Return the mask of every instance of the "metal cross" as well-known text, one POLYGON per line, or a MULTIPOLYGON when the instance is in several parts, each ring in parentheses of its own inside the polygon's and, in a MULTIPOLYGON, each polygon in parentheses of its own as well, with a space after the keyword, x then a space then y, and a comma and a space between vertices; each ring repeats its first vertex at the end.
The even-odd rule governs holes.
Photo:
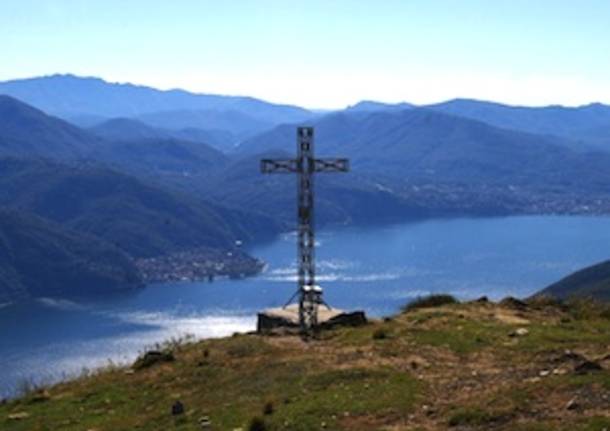
POLYGON ((298 238, 297 248, 298 262, 298 290, 289 301, 287 305, 298 295, 299 299, 299 324, 303 333, 309 332, 318 325, 318 306, 324 303, 322 299, 322 289, 315 284, 315 271, 314 250, 315 246, 314 223, 314 190, 313 185, 314 173, 348 172, 349 168, 349 160, 344 158, 326 159, 314 159, 314 127, 297 127, 297 159, 261 159, 261 173, 298 173, 298 192, 297 196, 298 238))

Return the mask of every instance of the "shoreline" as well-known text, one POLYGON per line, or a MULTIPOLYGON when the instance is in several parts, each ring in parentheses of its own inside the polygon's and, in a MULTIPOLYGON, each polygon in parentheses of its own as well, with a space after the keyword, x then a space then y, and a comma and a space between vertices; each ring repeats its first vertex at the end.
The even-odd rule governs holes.
POLYGON ((265 263, 261 260, 253 257, 239 249, 223 249, 200 248, 171 254, 165 256, 137 259, 135 263, 142 276, 143 281, 146 285, 151 284, 173 282, 194 282, 207 281, 212 282, 218 278, 240 279, 257 275, 264 269, 265 263))

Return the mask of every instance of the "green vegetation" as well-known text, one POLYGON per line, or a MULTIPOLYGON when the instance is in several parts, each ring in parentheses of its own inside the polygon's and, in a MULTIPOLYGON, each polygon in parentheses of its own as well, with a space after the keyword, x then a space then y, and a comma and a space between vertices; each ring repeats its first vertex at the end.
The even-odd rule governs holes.
POLYGON ((610 301, 610 261, 605 261, 580 270, 543 289, 538 295, 544 295, 564 299, 573 297, 586 298, 593 298, 606 301, 610 301))
POLYGON ((0 204, 28 211, 74 230, 96 236, 119 247, 134 257, 151 257, 203 246, 220 248, 232 246, 236 238, 246 242, 253 239, 252 231, 263 237, 275 232, 275 225, 266 218, 230 210, 196 200, 192 197, 147 184, 136 178, 109 169, 91 165, 66 165, 47 161, 14 159, 0 159, 0 185, 3 191, 0 204))
POLYGON ((416 307, 391 318, 357 328, 341 328, 321 333, 318 340, 306 342, 292 336, 239 335, 217 340, 174 342, 156 348, 170 355, 173 360, 152 362, 145 367, 113 368, 83 378, 38 390, 0 406, 0 427, 4 430, 198 430, 210 422, 209 429, 276 430, 447 430, 600 430, 610 423, 607 400, 610 395, 610 321, 599 304, 583 302, 576 306, 554 302, 526 304, 524 310, 482 302, 416 307), (172 416, 172 406, 179 400, 185 411, 172 416), (586 361, 600 365, 579 371, 586 361))
POLYGON ((133 263, 125 254, 115 247, 96 238, 70 230, 25 213, 0 209, 0 302, 33 296, 59 296, 67 294, 82 294, 141 286, 139 274, 133 263))

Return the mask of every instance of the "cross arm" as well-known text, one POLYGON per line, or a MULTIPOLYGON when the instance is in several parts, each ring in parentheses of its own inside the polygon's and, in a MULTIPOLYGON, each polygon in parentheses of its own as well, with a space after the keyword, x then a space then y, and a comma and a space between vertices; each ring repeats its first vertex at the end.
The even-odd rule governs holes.
POLYGON ((345 158, 338 158, 332 159, 314 159, 314 171, 317 172, 329 173, 332 172, 349 172, 349 160, 345 158))
POLYGON ((261 172, 264 173, 295 173, 299 171, 297 160, 293 159, 262 159, 260 164, 261 172))

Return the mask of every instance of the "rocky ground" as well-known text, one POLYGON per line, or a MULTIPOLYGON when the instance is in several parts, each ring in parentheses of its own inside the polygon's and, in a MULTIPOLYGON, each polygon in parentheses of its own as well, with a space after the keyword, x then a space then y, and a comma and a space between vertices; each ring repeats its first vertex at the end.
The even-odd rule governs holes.
POLYGON ((610 431, 610 308, 582 301, 564 305, 542 300, 526 304, 509 299, 499 304, 483 301, 460 304, 447 304, 411 309, 396 316, 355 328, 343 328, 322 332, 317 340, 304 341, 296 336, 237 335, 230 338, 167 346, 143 358, 130 368, 111 368, 95 375, 26 394, 23 398, 0 405, 0 428, 4 430, 257 430, 520 430, 527 431, 557 430, 610 431))

